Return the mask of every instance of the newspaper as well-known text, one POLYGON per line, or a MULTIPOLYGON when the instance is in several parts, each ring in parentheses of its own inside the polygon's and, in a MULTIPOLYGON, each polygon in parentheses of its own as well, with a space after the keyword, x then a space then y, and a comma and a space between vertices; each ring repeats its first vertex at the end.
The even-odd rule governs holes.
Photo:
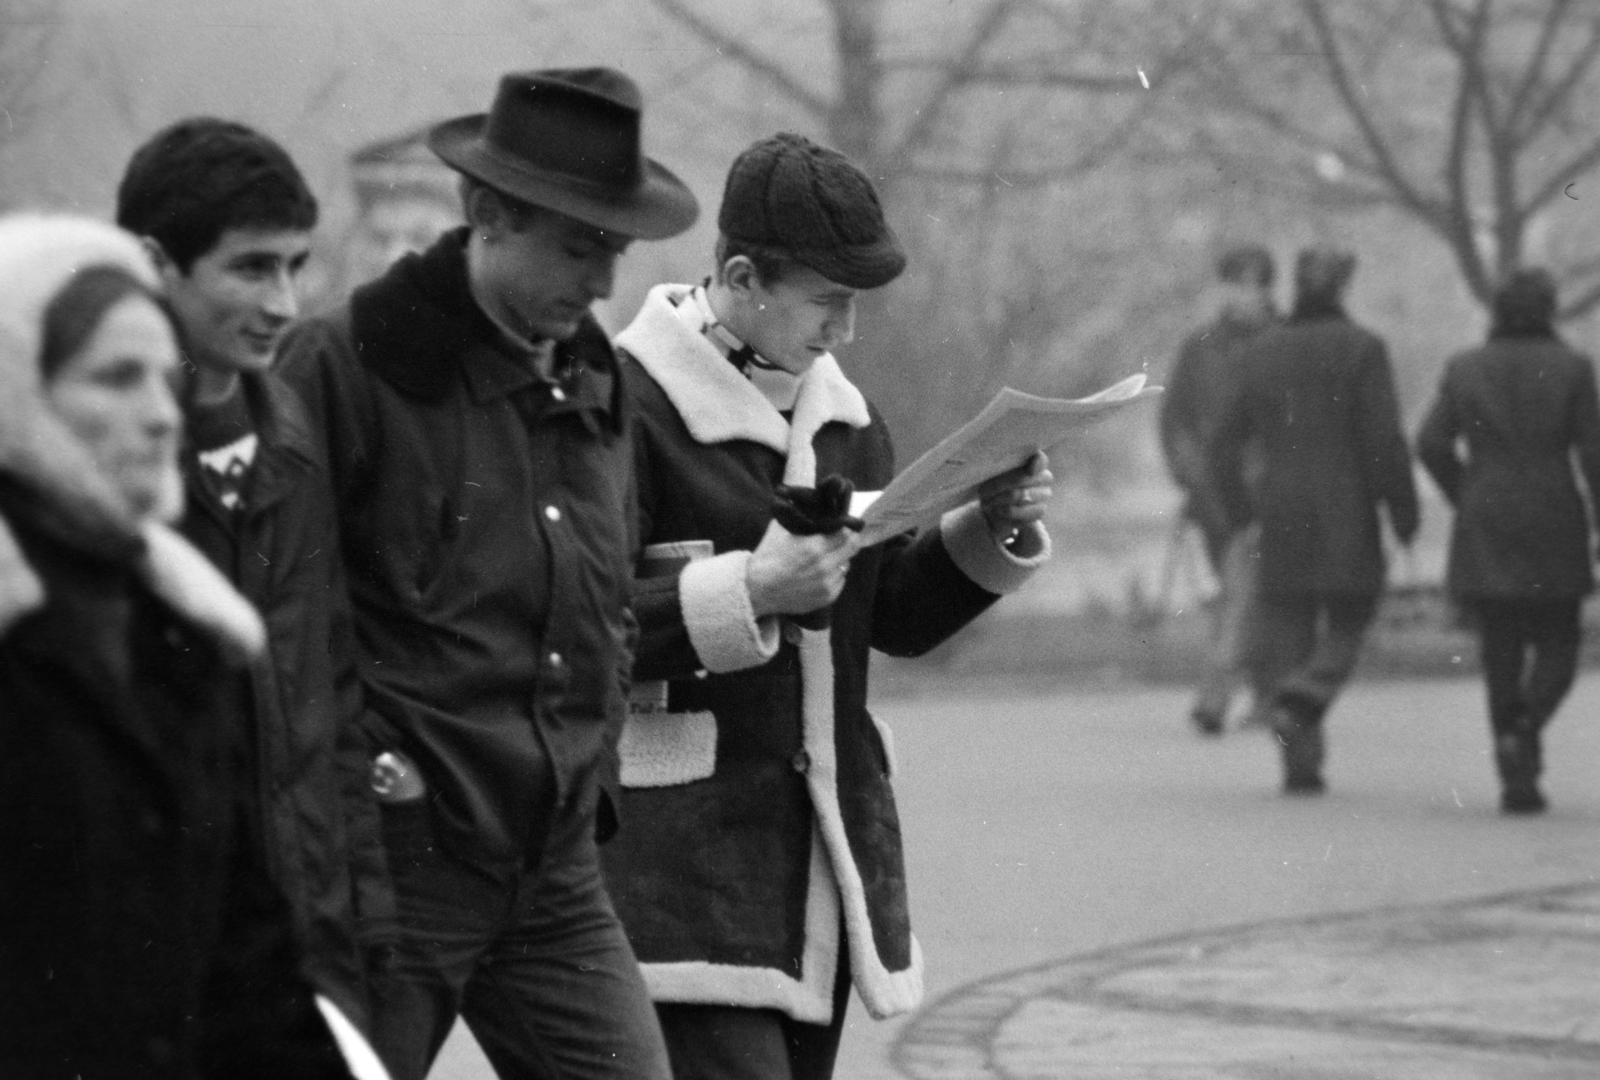
POLYGON ((934 522, 944 513, 977 497, 978 488, 986 481, 1026 462, 1032 455, 1137 402, 1153 399, 1163 388, 1148 385, 1143 373, 1128 377, 1089 397, 1069 400, 1038 397, 1008 387, 1001 390, 978 415, 900 472, 881 494, 864 493, 851 508, 865 523, 861 538, 868 546, 934 522))

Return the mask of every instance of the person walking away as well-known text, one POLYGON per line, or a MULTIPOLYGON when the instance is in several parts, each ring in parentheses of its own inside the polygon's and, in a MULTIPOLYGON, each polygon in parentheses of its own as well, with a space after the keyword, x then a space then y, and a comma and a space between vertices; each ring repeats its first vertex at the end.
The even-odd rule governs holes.
POLYGON ((177 460, 180 415, 168 386, 180 363, 175 331, 156 294, 157 275, 134 237, 87 218, 19 215, 0 219, 0 923, 0 1075, 15 1080, 332 1080, 350 1075, 298 967, 287 904, 270 881, 252 818, 248 738, 239 709, 244 662, 264 649, 267 633, 255 612, 200 553, 164 524, 181 510, 183 491, 177 460))
POLYGON ((289 155, 276 142, 243 125, 213 118, 190 118, 159 131, 133 154, 117 189, 117 222, 146 241, 175 314, 189 374, 182 398, 187 429, 182 454, 188 496, 181 529, 262 613, 269 632, 269 649, 251 671, 250 718, 261 776, 259 812, 274 879, 289 899, 307 976, 363 1030, 369 1015, 365 954, 379 952, 394 936, 394 903, 385 868, 377 805, 366 783, 367 760, 357 726, 360 699, 331 489, 324 456, 297 397, 270 368, 298 310, 295 282, 308 257, 318 206, 289 155))
POLYGON ((1512 272, 1493 294, 1491 328, 1485 345, 1452 358, 1417 439, 1417 455, 1455 509, 1447 575, 1449 593, 1474 617, 1479 638, 1495 759, 1502 786, 1501 809, 1508 814, 1539 813, 1547 808, 1538 784, 1542 763, 1541 734, 1573 684, 1579 651, 1581 598, 1593 590, 1594 524, 1589 510, 1600 487, 1600 410, 1591 360, 1567 346, 1556 333, 1557 286, 1542 268, 1512 272))
POLYGON ((1159 414, 1161 444, 1171 477, 1185 496, 1183 515, 1199 532, 1219 590, 1211 611, 1210 654, 1189 715, 1198 732, 1214 736, 1223 733, 1234 688, 1248 672, 1249 619, 1255 589, 1256 531, 1253 526, 1232 530, 1212 485, 1210 455, 1216 426, 1228 398, 1236 392, 1239 348, 1275 319, 1272 295, 1275 267, 1270 251, 1257 245, 1231 247, 1217 260, 1211 295, 1216 317, 1184 340, 1169 372, 1159 414))
POLYGON ((642 635, 634 675, 662 708, 632 716, 621 743, 625 827, 604 853, 607 879, 658 1009, 676 1080, 822 1080, 831 1076, 851 984, 876 1018, 915 1008, 922 991, 922 957, 910 928, 900 834, 891 787, 894 742, 866 708, 869 648, 905 656, 926 652, 1022 583, 1050 554, 1042 519, 1051 479, 1042 456, 990 484, 976 500, 919 534, 863 549, 844 521, 843 481, 862 491, 881 490, 895 471, 889 435, 880 416, 845 377, 831 352, 852 339, 857 292, 891 282, 906 262, 869 179, 843 156, 791 133, 750 145, 732 164, 722 200, 714 275, 698 285, 658 285, 618 341, 633 414, 640 528, 645 564, 634 595, 642 635), (683 565, 653 574, 650 565, 675 560, 683 565))
POLYGON ((616 262, 634 239, 660 239, 688 229, 699 212, 695 197, 673 174, 641 153, 641 97, 632 81, 609 68, 515 73, 502 78, 491 111, 434 126, 428 145, 459 174, 466 227, 449 232, 424 253, 405 256, 331 315, 306 322, 287 346, 281 368, 305 399, 328 448, 358 637, 370 753, 400 917, 400 938, 376 1009, 375 1040, 397 1080, 421 1080, 459 1012, 502 1078, 666 1080, 667 1056, 637 965, 602 885, 596 839, 615 830, 615 744, 623 721, 631 638, 630 450, 616 357, 588 307, 611 293, 616 262))
POLYGON ((1386 346, 1345 314, 1343 298, 1355 268, 1355 255, 1320 245, 1303 250, 1296 259, 1296 300, 1290 319, 1259 334, 1242 352, 1238 391, 1227 404, 1216 437, 1216 485, 1228 522, 1236 529, 1253 520, 1260 526, 1259 591, 1252 650, 1269 691, 1266 716, 1282 748, 1285 793, 1302 795, 1323 792, 1324 717, 1353 670, 1385 580, 1378 507, 1385 507, 1391 528, 1403 545, 1412 542, 1420 516, 1386 346), (1261 474, 1252 491, 1243 469, 1247 445, 1259 449, 1261 474))

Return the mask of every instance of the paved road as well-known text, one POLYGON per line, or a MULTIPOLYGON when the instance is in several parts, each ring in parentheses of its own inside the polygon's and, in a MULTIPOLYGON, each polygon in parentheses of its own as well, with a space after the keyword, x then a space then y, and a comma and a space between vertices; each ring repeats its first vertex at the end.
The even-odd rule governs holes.
MULTIPOLYGON (((1246 732, 1201 742, 1182 725, 1184 695, 1166 689, 1043 693, 992 685, 978 697, 930 686, 924 697, 881 702, 877 710, 896 730, 914 921, 928 959, 929 1002, 968 1006, 996 985, 1019 1006, 970 1039, 991 1047, 1001 1072, 938 1071, 916 1053, 938 1037, 935 1007, 914 1022, 872 1023, 854 1003, 838 1070, 841 1080, 901 1080, 891 1056, 916 1075, 1089 1076, 1072 1048, 1101 1042, 1113 1066, 1134 1065, 1134 1048, 1175 1041, 1199 1051, 1110 1076, 1424 1076, 1415 1037, 1399 1040, 1416 1054, 1401 1068, 1348 1054, 1338 1013, 1339 1001, 1299 999, 1301 1030, 1284 1041, 1285 1024, 1252 1035, 1269 1062, 1279 1052, 1300 1064, 1219 1071, 1212 1067, 1242 1036, 1226 1027, 1229 1008, 1261 1007, 1262 997, 1306 992, 1274 977, 1359 954, 1368 965, 1323 981, 1333 986, 1416 969, 1398 946, 1405 928, 1503 911, 1475 901, 1517 892, 1523 937, 1500 953, 1535 958, 1501 977, 1492 945, 1468 967, 1446 968, 1433 984, 1452 999, 1465 981, 1486 985, 1449 1020, 1457 1031, 1491 1030, 1499 981, 1539 996, 1558 991, 1595 1034, 1600 997, 1592 960, 1556 946, 1538 918, 1556 889, 1585 928, 1600 921, 1600 902, 1583 899, 1600 883, 1600 678, 1586 675, 1549 733, 1547 785, 1553 812, 1540 819, 1510 820, 1498 816, 1479 684, 1467 679, 1355 685, 1330 715, 1329 795, 1292 801, 1277 794, 1277 764, 1267 736, 1246 732), (1152 1027, 1149 1009, 1133 1017, 1103 1011, 1109 995, 1125 1001, 1131 985, 1173 1007, 1152 1027), (1172 955, 1202 957, 1218 966, 1152 989, 1146 969, 1170 968, 1172 955), (1080 993, 1088 955, 1115 956, 1120 982, 1080 993), (1022 997, 1007 973, 1044 970, 1022 997), (1381 910, 1395 917, 1325 921, 1322 916, 1381 910), (1240 969, 1255 973, 1267 990, 1240 988, 1240 969)), ((1600 1061, 1579 1058, 1578 1072, 1535 1072, 1514 1054, 1439 1075, 1508 1077, 1600 1074, 1600 1061)), ((491 1075, 468 1038, 456 1038, 433 1073, 436 1080, 484 1080, 491 1075)))

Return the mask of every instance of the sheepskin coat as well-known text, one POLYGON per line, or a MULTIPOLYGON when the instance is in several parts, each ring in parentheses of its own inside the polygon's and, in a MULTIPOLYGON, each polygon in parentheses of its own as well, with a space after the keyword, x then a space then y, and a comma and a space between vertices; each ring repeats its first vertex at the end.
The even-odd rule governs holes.
POLYGON ((747 561, 772 519, 771 497, 778 482, 806 485, 837 472, 861 492, 881 490, 895 470, 886 426, 829 356, 820 357, 801 381, 792 415, 785 416, 675 310, 688 287, 658 286, 617 343, 632 407, 641 540, 646 554, 686 541, 708 542, 713 553, 673 573, 637 579, 634 602, 642 633, 634 670, 637 698, 665 679, 666 708, 632 715, 620 745, 625 826, 604 854, 610 889, 655 1000, 772 1008, 805 1022, 827 1023, 843 941, 854 984, 871 1013, 880 1017, 912 1009, 922 996, 922 958, 909 924, 899 825, 890 784, 894 768, 893 739, 866 709, 869 648, 906 657, 932 648, 1021 582, 1049 555, 1043 529, 1027 532, 1021 559, 994 543, 975 506, 951 513, 941 526, 858 553, 825 629, 807 629, 788 619, 754 618, 745 584, 747 561))

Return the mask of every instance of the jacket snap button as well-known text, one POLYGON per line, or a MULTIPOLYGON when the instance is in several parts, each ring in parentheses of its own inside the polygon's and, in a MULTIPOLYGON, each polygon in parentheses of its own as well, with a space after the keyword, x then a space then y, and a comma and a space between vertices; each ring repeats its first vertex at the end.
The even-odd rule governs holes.
POLYGON ((811 766, 811 760, 807 751, 802 749, 795 752, 791 760, 792 767, 797 772, 803 774, 807 774, 811 766))
POLYGON ((785 621, 783 625, 782 636, 789 644, 798 646, 801 642, 803 638, 803 632, 801 627, 796 623, 785 621))
POLYGON ((547 519, 551 522, 558 522, 561 518, 561 512, 559 508, 553 505, 547 505, 544 512, 547 519))
POLYGON ((547 657, 550 668, 560 668, 564 662, 562 654, 553 650, 547 657))

